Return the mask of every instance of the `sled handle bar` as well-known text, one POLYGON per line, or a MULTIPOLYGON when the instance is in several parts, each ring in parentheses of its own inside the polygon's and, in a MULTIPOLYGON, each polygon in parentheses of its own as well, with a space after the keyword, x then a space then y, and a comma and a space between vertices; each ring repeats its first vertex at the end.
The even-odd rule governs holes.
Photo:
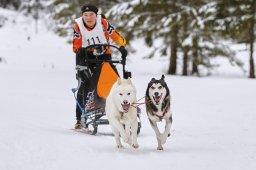
POLYGON ((93 44, 95 45, 90 45, 86 47, 81 47, 86 50, 86 49, 91 48, 104 47, 112 47, 116 49, 121 53, 121 52, 118 46, 113 45, 109 44, 93 44))
MULTIPOLYGON (((122 55, 121 58, 123 59, 119 60, 112 60, 96 59, 88 59, 87 62, 94 63, 103 62, 116 63, 126 65, 126 57, 125 57, 122 55)), ((81 48, 84 50, 86 50, 90 48, 105 47, 111 47, 116 49, 122 54, 119 48, 119 47, 114 45, 108 44, 93 44, 95 45, 90 45, 86 47, 81 48)), ((102 55, 104 54, 101 54, 98 56, 102 55)))
MULTIPOLYGON (((104 60, 96 59, 87 59, 87 62, 92 63, 101 63, 105 62, 112 63, 122 64, 123 66, 123 77, 126 78, 131 77, 131 72, 127 72, 125 69, 126 61, 126 56, 125 58, 122 54, 121 58, 123 59, 119 60, 106 60, 102 59, 104 60)), ((121 53, 120 49, 117 46, 109 44, 93 44, 95 45, 90 45, 86 47, 82 47, 83 50, 86 50, 90 48, 105 47, 112 47, 116 49, 121 53)))
POLYGON ((101 63, 105 62, 112 63, 123 64, 122 60, 107 60, 93 59, 89 59, 87 60, 86 61, 86 62, 93 63, 101 63))

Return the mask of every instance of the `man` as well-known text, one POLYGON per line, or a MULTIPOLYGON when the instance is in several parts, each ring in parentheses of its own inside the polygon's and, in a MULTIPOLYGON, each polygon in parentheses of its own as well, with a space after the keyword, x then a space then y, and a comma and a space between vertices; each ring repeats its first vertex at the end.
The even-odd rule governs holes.
MULTIPOLYGON (((88 49, 86 55, 80 47, 87 47, 91 45, 98 44, 109 44, 109 40, 110 38, 118 45, 123 57, 127 57, 127 52, 125 48, 126 44, 126 41, 114 28, 106 19, 101 17, 101 15, 98 15, 98 9, 95 5, 89 4, 84 4, 81 8, 82 13, 82 17, 75 20, 76 22, 73 29, 74 33, 73 34, 73 50, 76 54, 76 65, 88 65, 91 71, 96 66, 91 64, 86 63, 85 55, 91 59, 96 57, 92 54, 94 49, 88 49)), ((88 92, 87 87, 89 83, 84 83, 89 81, 83 74, 82 77, 82 84, 78 90, 77 97, 78 102, 82 105, 85 105, 83 95, 88 92)), ((76 117, 77 123, 76 121, 75 128, 77 129, 81 128, 81 117, 82 113, 78 105, 76 107, 76 117)), ((110 48, 107 48, 102 51, 103 55, 100 56, 105 59, 111 59, 111 53, 110 48)))

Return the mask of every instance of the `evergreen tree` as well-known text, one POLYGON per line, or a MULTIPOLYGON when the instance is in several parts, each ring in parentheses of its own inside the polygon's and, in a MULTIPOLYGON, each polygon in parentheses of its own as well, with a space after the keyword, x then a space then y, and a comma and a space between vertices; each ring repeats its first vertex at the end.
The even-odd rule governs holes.
POLYGON ((226 37, 230 38, 235 41, 239 43, 244 43, 248 44, 250 48, 249 71, 249 78, 255 78, 255 68, 254 61, 253 57, 255 36, 256 5, 256 1, 254 0, 227 0, 225 1, 217 0, 217 16, 218 22, 221 27, 222 34, 226 37))
POLYGON ((0 7, 11 9, 13 9, 17 10, 19 7, 21 3, 21 0, 1 0, 0 3, 0 7))
MULTIPOLYGON (((231 55, 231 51, 222 44, 221 44, 219 40, 220 38, 214 30, 215 25, 214 24, 216 7, 216 3, 211 0, 204 0, 192 1, 182 0, 182 12, 183 14, 181 19, 183 30, 183 34, 181 37, 181 46, 183 50, 184 56, 184 65, 186 66, 187 59, 187 55, 188 51, 191 51, 192 64, 191 73, 200 76, 199 66, 202 66, 207 69, 210 69, 214 66, 210 63, 211 58, 219 55, 228 57, 231 55)), ((183 68, 183 75, 185 71, 187 68, 183 68)))
POLYGON ((49 0, 23 0, 20 6, 19 11, 23 13, 23 14, 27 16, 31 16, 35 21, 35 32, 38 33, 38 22, 39 18, 41 18, 46 17, 43 15, 47 12, 46 11, 47 2, 49 2, 49 0))
POLYGON ((119 20, 124 29, 121 30, 128 35, 128 40, 140 37, 144 38, 145 42, 148 46, 153 47, 154 40, 159 38, 163 40, 163 44, 160 50, 155 49, 152 51, 161 51, 161 55, 166 55, 168 50, 170 50, 170 63, 168 71, 168 74, 176 74, 177 62, 177 54, 178 50, 183 50, 183 75, 187 75, 189 71, 189 62, 192 62, 192 66, 191 73, 194 74, 200 75, 198 67, 200 65, 210 69, 212 66, 210 63, 210 58, 220 54, 226 56, 230 56, 230 50, 220 44, 214 31, 214 20, 216 9, 216 3, 212 0, 199 0, 195 1, 183 0, 168 0, 164 1, 158 0, 152 0, 144 1, 140 1, 133 1, 117 5, 110 10, 109 14, 115 18, 115 20, 119 20), (189 50, 192 53, 190 57, 189 50), (192 61, 188 60, 192 57, 192 61))
MULTIPOLYGON (((176 74, 177 63, 178 39, 179 26, 180 26, 178 22, 180 17, 180 8, 177 3, 177 0, 168 0, 164 1, 160 0, 136 1, 125 2, 127 3, 118 4, 111 9, 108 14, 113 17, 115 21, 118 20, 120 24, 120 29, 126 33, 126 37, 128 41, 140 37, 144 38, 145 42, 149 47, 153 47, 154 40, 161 38, 163 40, 163 44, 158 51, 160 51, 162 55, 166 55, 168 48, 171 52, 170 57, 170 63, 168 71, 169 74, 176 74)), ((151 51, 157 51, 156 50, 151 51)))

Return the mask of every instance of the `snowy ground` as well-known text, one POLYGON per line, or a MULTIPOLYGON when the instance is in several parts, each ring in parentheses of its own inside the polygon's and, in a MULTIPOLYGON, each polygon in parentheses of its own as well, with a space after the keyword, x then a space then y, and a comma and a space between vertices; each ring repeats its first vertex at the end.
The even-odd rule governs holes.
MULTIPOLYGON (((197 170, 253 170, 256 166, 256 142, 255 133, 256 107, 255 103, 256 95, 256 81, 248 79, 239 75, 235 78, 211 77, 206 78, 171 76, 165 77, 171 90, 173 119, 172 134, 164 146, 165 151, 156 151, 156 139, 147 119, 144 106, 142 106, 142 128, 138 140, 140 148, 136 150, 125 144, 125 149, 117 149, 109 126, 99 126, 99 135, 93 136, 76 133, 70 130, 75 122, 75 103, 70 89, 76 85, 74 66, 74 60, 70 45, 65 44, 65 40, 57 37, 52 34, 42 31, 37 35, 30 33, 31 39, 27 41, 27 36, 24 32, 28 31, 29 27, 19 27, 12 23, 5 27, 0 29, 0 56, 7 61, 0 64, 0 170, 73 170, 92 169, 96 170, 109 169, 115 170, 120 169, 139 169, 184 170, 188 169, 197 170), (18 33, 13 36, 13 32, 18 33)), ((164 70, 161 60, 142 60, 135 56, 129 56, 128 67, 133 73, 133 81, 138 91, 138 98, 143 97, 148 81, 153 77, 159 78, 164 70)))

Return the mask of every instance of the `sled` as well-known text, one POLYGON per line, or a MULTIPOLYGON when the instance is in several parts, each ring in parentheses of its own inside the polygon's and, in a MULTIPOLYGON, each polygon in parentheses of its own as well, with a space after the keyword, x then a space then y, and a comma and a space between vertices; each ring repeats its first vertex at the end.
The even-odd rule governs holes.
MULTIPOLYGON (((79 65, 76 66, 78 83, 78 87, 72 89, 76 103, 81 111, 82 112, 81 121, 82 128, 88 129, 89 133, 87 134, 95 135, 98 131, 99 125, 108 125, 109 123, 108 119, 104 117, 106 117, 105 110, 105 106, 106 98, 108 95, 112 86, 119 77, 118 71, 116 70, 115 65, 120 64, 122 65, 123 78, 126 79, 130 77, 131 79, 131 72, 126 71, 125 67, 126 65, 126 57, 121 56, 121 59, 111 60, 100 58, 102 54, 96 50, 101 49, 112 48, 121 53, 118 47, 113 45, 103 44, 98 44, 96 45, 92 45, 85 48, 80 49, 85 55, 88 48, 89 49, 93 49, 97 52, 92 52, 96 57, 96 59, 92 59, 86 58, 86 64, 95 64, 95 70, 91 71, 89 66, 79 65), (81 75, 86 76, 87 79, 89 79, 88 89, 88 93, 83 95, 83 100, 86 101, 85 104, 79 103, 77 99, 77 93, 82 83, 82 79, 81 75)), ((137 106, 137 113, 138 127, 137 134, 140 134, 141 122, 140 118, 141 110, 137 106)))

